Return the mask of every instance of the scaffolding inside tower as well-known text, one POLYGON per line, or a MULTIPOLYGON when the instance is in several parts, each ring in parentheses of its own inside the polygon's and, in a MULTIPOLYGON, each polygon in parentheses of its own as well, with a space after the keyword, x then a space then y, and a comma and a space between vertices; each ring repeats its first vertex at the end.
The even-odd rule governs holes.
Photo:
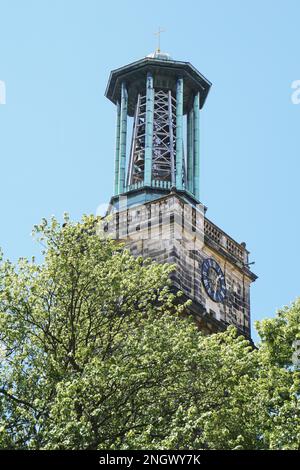
MULTIPOLYGON (((176 150, 176 98, 172 95, 171 91, 155 90, 154 95, 153 126, 152 161, 152 181, 169 182, 170 186, 175 180, 176 150)), ((127 181, 127 185, 131 185, 137 183, 142 183, 144 179, 145 151, 146 103, 146 97, 139 94, 136 107, 134 119, 129 166, 127 181)))

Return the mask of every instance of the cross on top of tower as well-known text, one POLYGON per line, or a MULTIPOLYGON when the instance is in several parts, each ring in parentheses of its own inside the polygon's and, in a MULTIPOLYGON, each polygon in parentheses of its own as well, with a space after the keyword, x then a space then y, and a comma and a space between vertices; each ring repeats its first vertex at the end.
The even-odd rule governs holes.
POLYGON ((161 51, 160 47, 160 43, 161 33, 165 32, 165 30, 160 28, 159 26, 157 33, 156 31, 154 34, 155 35, 158 37, 158 46, 156 50, 157 53, 160 53, 161 51))

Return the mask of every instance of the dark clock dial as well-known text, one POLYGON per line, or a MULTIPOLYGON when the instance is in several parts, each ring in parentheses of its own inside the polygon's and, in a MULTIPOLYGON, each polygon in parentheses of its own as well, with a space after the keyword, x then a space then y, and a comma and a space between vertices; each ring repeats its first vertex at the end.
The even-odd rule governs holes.
POLYGON ((225 300, 226 292, 226 288, 225 277, 221 268, 217 262, 213 258, 209 258, 203 261, 202 268, 202 281, 206 291, 209 296, 213 301, 218 302, 222 302, 225 300))

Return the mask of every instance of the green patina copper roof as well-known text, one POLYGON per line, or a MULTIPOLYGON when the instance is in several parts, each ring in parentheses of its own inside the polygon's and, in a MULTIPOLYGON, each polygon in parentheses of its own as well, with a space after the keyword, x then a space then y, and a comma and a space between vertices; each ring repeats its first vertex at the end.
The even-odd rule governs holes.
POLYGON ((107 98, 115 104, 119 101, 121 83, 125 80, 128 91, 128 114, 133 117, 138 93, 144 93, 145 89, 145 81, 147 72, 151 72, 154 78, 154 87, 170 89, 176 92, 176 82, 178 77, 184 78, 184 114, 191 105, 191 101, 194 94, 200 91, 200 108, 204 107, 203 106, 212 83, 209 81, 189 62, 177 61, 171 58, 168 54, 160 52, 156 52, 144 58, 114 70, 111 72, 105 94, 107 98))

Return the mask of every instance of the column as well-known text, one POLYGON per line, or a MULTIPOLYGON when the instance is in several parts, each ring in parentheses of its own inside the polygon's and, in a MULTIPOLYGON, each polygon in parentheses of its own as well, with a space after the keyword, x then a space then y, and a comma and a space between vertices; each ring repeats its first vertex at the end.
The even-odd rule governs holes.
POLYGON ((119 193, 119 163, 120 143, 120 113, 120 104, 118 101, 117 106, 117 114, 116 133, 116 137, 115 158, 115 169, 114 188, 114 195, 118 195, 119 193))
POLYGON ((120 121, 120 132, 119 155, 119 182, 118 193, 120 194, 125 191, 125 182, 126 160, 126 149, 127 127, 127 104, 128 98, 126 86, 124 82, 122 82, 121 87, 121 98, 120 121))
POLYGON ((168 114, 169 126, 170 144, 170 148, 171 168, 171 187, 175 187, 176 185, 175 165, 174 154, 174 146, 173 144, 174 140, 173 129, 172 108, 172 94, 170 89, 168 92, 168 114))
POLYGON ((199 109, 200 101, 200 94, 199 92, 195 95, 194 99, 193 114, 194 124, 193 129, 194 127, 194 136, 193 140, 194 152, 193 151, 194 157, 194 195, 198 200, 200 192, 199 190, 200 182, 199 184, 200 170, 200 138, 199 134, 200 114, 200 107, 199 109))
POLYGON ((151 186, 152 174, 152 165, 153 131, 153 125, 154 103, 154 96, 153 79, 152 75, 149 71, 147 75, 146 88, 146 115, 145 138, 145 159, 144 170, 144 185, 151 186))
POLYGON ((194 135, 193 128, 193 108, 191 108, 188 113, 187 116, 187 188, 192 194, 194 190, 194 170, 193 147, 193 133, 194 135))
POLYGON ((176 86, 176 189, 183 189, 182 183, 183 163, 183 78, 178 78, 176 86))

